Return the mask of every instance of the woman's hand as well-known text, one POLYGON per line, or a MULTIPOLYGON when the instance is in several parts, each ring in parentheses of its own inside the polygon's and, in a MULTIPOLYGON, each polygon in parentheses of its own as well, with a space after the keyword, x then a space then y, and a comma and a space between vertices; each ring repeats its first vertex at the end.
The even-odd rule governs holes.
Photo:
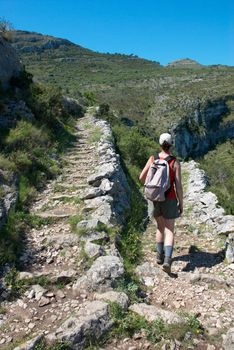
POLYGON ((181 205, 180 203, 178 207, 180 215, 180 217, 183 213, 183 204, 181 205))
POLYGON ((146 164, 139 177, 139 179, 144 185, 148 171, 151 165, 154 161, 154 159, 155 161, 154 156, 151 156, 148 160, 146 164))

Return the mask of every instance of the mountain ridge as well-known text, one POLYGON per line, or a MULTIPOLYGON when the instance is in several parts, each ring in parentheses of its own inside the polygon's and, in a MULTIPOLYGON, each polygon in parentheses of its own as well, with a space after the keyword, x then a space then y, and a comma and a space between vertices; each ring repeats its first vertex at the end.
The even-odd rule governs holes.
MULTIPOLYGON (((29 41, 32 43, 47 42, 54 42, 54 46, 52 45, 45 45, 44 49, 55 48, 64 45, 73 46, 89 52, 92 52, 98 55, 109 55, 114 56, 116 55, 128 57, 132 59, 139 59, 153 63, 158 64, 163 67, 184 67, 196 68, 197 66, 202 67, 234 67, 220 63, 210 64, 202 64, 195 60, 191 58, 182 58, 171 61, 164 65, 157 61, 156 60, 148 59, 144 57, 140 57, 136 54, 118 53, 119 52, 114 53, 110 53, 105 51, 102 52, 90 49, 72 41, 71 40, 58 37, 52 35, 35 32, 24 30, 11 30, 12 38, 12 42, 14 47, 22 52, 27 52, 27 48, 21 47, 23 46, 17 44, 18 41, 22 42, 22 38, 21 40, 20 37, 27 36, 34 36, 31 39, 27 38, 26 43, 29 41)), ((39 51, 42 49, 33 44, 35 52, 39 51)))

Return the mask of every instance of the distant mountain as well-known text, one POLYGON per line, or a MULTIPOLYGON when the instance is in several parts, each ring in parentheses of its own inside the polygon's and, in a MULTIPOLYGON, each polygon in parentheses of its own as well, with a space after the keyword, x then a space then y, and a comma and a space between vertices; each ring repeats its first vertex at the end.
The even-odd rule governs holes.
POLYGON ((127 61, 132 61, 144 63, 149 64, 155 66, 155 65, 160 66, 159 62, 152 61, 140 58, 138 56, 131 54, 130 55, 124 54, 117 54, 102 53, 96 52, 73 43, 68 40, 33 32, 25 31, 17 30, 19 31, 12 31, 12 44, 20 53, 27 54, 36 53, 40 54, 47 53, 47 54, 53 50, 54 57, 55 59, 57 55, 62 61, 67 61, 71 60, 73 61, 78 60, 82 58, 96 60, 98 61, 113 60, 121 62, 124 60, 127 61))
POLYGON ((196 61, 188 58, 183 58, 185 59, 181 59, 168 63, 167 67, 184 68, 194 68, 200 67, 204 66, 202 65, 196 61))
POLYGON ((29 53, 36 52, 41 52, 45 50, 50 49, 64 48, 70 46, 75 46, 75 44, 71 43, 69 40, 57 38, 47 35, 43 35, 39 33, 24 31, 12 31, 12 36, 11 41, 14 47, 21 52, 29 53))

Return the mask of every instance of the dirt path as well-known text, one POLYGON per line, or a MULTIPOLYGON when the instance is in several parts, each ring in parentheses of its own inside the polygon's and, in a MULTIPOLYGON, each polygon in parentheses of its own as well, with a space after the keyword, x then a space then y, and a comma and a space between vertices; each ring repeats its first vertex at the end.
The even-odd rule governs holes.
POLYGON ((172 272, 170 275, 166 274, 156 262, 156 242, 155 237, 156 231, 156 227, 154 223, 150 222, 142 238, 143 254, 143 263, 136 268, 136 272, 145 286, 148 303, 169 311, 196 316, 204 328, 206 336, 205 338, 195 339, 192 335, 188 334, 189 342, 188 348, 178 342, 172 341, 167 342, 163 341, 157 344, 153 345, 148 342, 143 334, 138 334, 132 339, 127 338, 118 342, 115 340, 106 345, 105 349, 110 350, 115 348, 123 350, 154 349, 183 349, 218 350, 222 349, 223 336, 234 324, 233 309, 234 311, 234 273, 233 264, 229 265, 224 261, 224 238, 215 236, 210 226, 201 224, 194 214, 193 208, 185 195, 185 208, 183 216, 177 220, 175 231, 175 246, 173 256, 172 272))
POLYGON ((70 282, 82 275, 84 267, 84 259, 82 248, 78 241, 78 236, 71 232, 71 225, 67 222, 69 218, 80 217, 84 219, 89 215, 81 198, 81 193, 87 186, 87 176, 91 175, 98 160, 95 148, 95 140, 98 130, 94 127, 91 113, 86 113, 85 117, 78 121, 77 126, 76 141, 64 157, 65 165, 60 176, 49 184, 43 192, 39 194, 36 201, 31 209, 31 213, 39 217, 53 221, 32 229, 28 232, 24 242, 25 249, 21 257, 23 271, 19 278, 34 278, 34 285, 29 287, 21 296, 10 302, 3 302, 0 311, 0 349, 12 349, 17 342, 35 334, 48 333, 55 329, 66 318, 78 310, 83 301, 87 299, 87 294, 73 295, 70 282))
MULTIPOLYGON (((34 278, 32 282, 23 293, 12 301, 2 303, 0 311, 0 349, 9 350, 13 349, 17 343, 36 334, 47 334, 53 332, 69 316, 75 315, 86 300, 92 300, 92 293, 74 293, 72 289, 73 282, 83 275, 85 269, 92 259, 87 262, 87 257, 77 235, 72 232, 71 221, 75 226, 77 221, 89 218, 94 208, 88 208, 82 198, 84 191, 87 187, 87 177, 92 174, 95 166, 99 161, 96 149, 96 142, 100 136, 100 130, 95 126, 91 113, 86 113, 85 117, 79 120, 77 124, 77 139, 64 157, 64 166, 59 177, 50 183, 38 197, 31 209, 31 213, 45 220, 43 224, 37 225, 28 232, 25 242, 25 250, 22 255, 21 259, 23 271, 20 275, 20 279, 34 278)), ((213 237, 210 227, 203 225, 196 220, 190 204, 185 200, 185 214, 177 221, 174 256, 171 275, 166 275, 156 263, 155 244, 155 227, 153 223, 149 224, 142 238, 143 254, 143 260, 141 265, 137 267, 136 272, 146 289, 146 302, 169 311, 178 312, 184 312, 197 316, 210 338, 210 344, 204 339, 191 341, 191 349, 208 350, 221 349, 222 336, 234 323, 233 315, 234 305, 234 271, 230 265, 225 264, 223 250, 224 241, 220 238, 213 237)), ((114 339, 104 346, 105 350, 120 349, 124 350, 151 349, 183 349, 178 343, 172 342, 168 347, 163 343, 154 345, 148 342, 143 334, 137 334, 131 339, 114 339)))

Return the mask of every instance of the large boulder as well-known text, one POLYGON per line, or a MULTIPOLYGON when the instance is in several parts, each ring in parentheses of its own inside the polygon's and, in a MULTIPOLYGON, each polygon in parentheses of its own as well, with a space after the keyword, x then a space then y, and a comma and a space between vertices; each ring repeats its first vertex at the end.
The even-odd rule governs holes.
POLYGON ((80 309, 76 316, 71 317, 66 320, 54 333, 48 335, 46 338, 48 342, 52 342, 63 341, 69 344, 70 348, 75 350, 83 349, 91 339, 98 340, 102 336, 110 329, 113 324, 110 317, 109 312, 109 308, 108 304, 102 301, 92 301, 94 302, 89 302, 80 309))
POLYGON ((234 348, 234 328, 230 328, 224 337, 223 344, 223 346, 225 350, 233 350, 234 348))
POLYGON ((96 290, 104 286, 106 287, 111 285, 111 282, 117 278, 122 276, 124 272, 124 268, 122 260, 116 256, 102 256, 97 258, 91 267, 86 274, 79 278, 73 286, 73 291, 90 290, 88 291, 96 290))
POLYGON ((113 303, 117 303, 119 306, 125 310, 127 309, 129 301, 128 297, 125 293, 121 292, 111 291, 107 291, 107 292, 100 294, 96 293, 94 296, 95 299, 98 300, 108 301, 113 303))
POLYGON ((176 314, 176 313, 159 308, 155 306, 146 304, 145 303, 141 303, 139 304, 134 304, 129 307, 130 310, 136 313, 141 316, 145 317, 147 321, 151 322, 157 320, 157 319, 161 319, 166 323, 168 324, 181 323, 185 322, 183 318, 176 314))
POLYGON ((19 74, 22 70, 22 66, 14 48, 4 39, 0 36, 0 53, 1 51, 0 58, 0 81, 3 88, 3 89, 7 89, 9 87, 9 83, 11 78, 19 75, 19 74))
POLYGON ((13 349, 15 350, 31 350, 36 349, 37 345, 41 342, 44 336, 45 335, 41 334, 37 336, 16 347, 16 348, 13 349))

